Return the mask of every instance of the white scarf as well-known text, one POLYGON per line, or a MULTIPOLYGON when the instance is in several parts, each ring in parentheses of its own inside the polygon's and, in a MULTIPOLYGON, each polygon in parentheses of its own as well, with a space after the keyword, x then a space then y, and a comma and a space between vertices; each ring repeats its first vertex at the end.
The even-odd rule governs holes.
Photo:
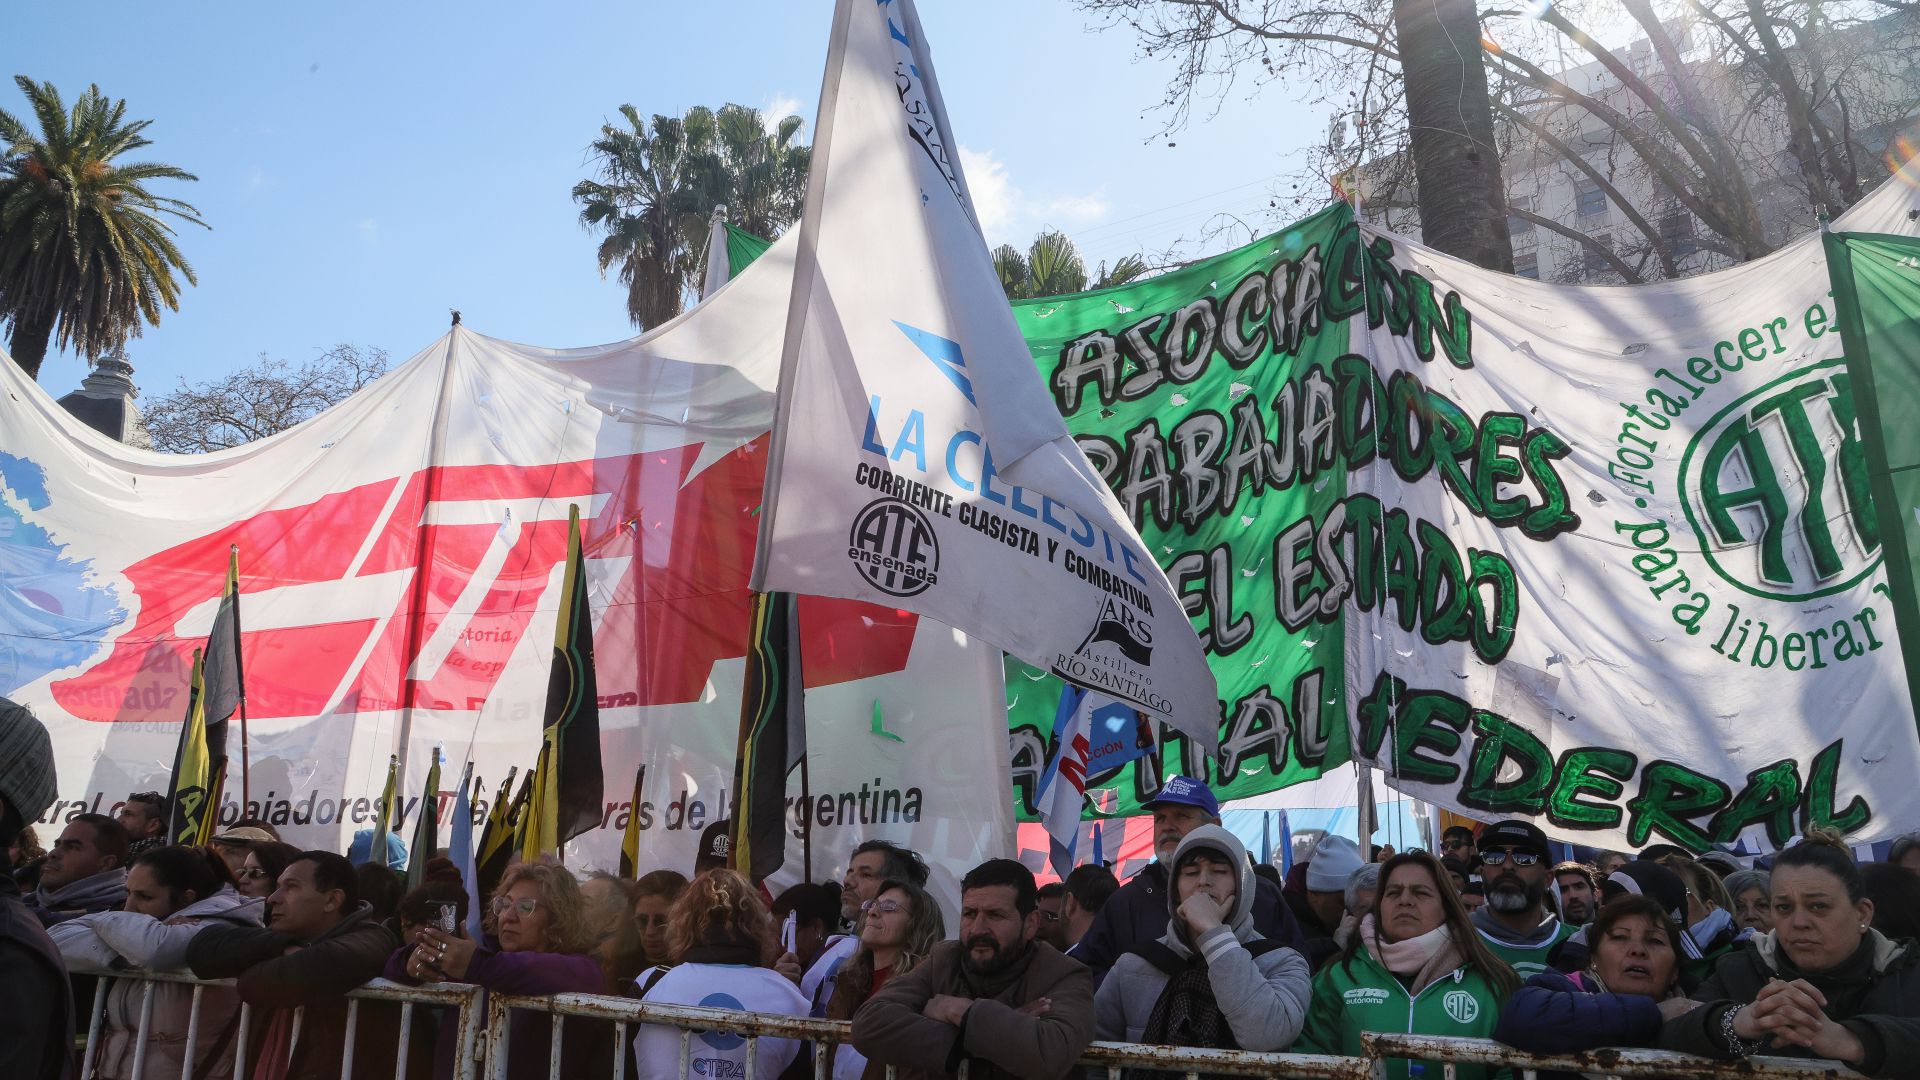
POLYGON ((1371 956, 1390 972, 1397 976, 1412 978, 1410 993, 1417 994, 1428 985, 1458 968, 1463 958, 1460 949, 1453 939, 1450 927, 1443 923, 1433 930, 1419 936, 1389 943, 1382 940, 1373 914, 1369 913, 1362 921, 1360 929, 1363 944, 1371 956))

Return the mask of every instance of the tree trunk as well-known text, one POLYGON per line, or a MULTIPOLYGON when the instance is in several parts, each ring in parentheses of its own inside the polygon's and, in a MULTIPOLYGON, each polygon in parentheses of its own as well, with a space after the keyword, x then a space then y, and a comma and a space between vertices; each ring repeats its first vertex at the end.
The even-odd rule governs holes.
POLYGON ((41 316, 30 313, 22 313, 16 317, 9 340, 9 350, 15 361, 31 379, 36 380, 44 359, 56 318, 51 313, 41 316))
POLYGON ((1496 148, 1475 0, 1394 0, 1394 15, 1403 74, 1422 236, 1427 245, 1488 269, 1511 273, 1513 266, 1502 171, 1496 148))

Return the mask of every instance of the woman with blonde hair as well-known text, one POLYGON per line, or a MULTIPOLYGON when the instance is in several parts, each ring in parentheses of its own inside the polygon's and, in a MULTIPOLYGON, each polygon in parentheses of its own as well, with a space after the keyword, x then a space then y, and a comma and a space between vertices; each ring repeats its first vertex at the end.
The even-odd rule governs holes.
MULTIPOLYGON (((753 886, 732 870, 712 870, 693 879, 668 912, 667 947, 676 967, 650 969, 639 981, 643 1001, 802 1017, 807 1015, 807 1001, 791 981, 762 965, 774 951, 771 916, 753 886)), ((746 1039, 723 1032, 706 1032, 689 1038, 686 1072, 680 1072, 682 1031, 668 1025, 642 1025, 633 1044, 639 1075, 651 1078, 684 1077, 746 1076, 746 1039)), ((800 1048, 797 1040, 761 1037, 755 1066, 759 1075, 776 1076, 790 1064, 800 1048)))
MULTIPOLYGON (((899 879, 883 881, 872 901, 864 906, 857 926, 858 942, 857 949, 840 970, 832 996, 826 1004, 825 1015, 827 1019, 850 1020, 859 1007, 891 979, 909 971, 927 956, 933 946, 946 938, 944 918, 935 901, 924 889, 899 879)), ((850 1043, 831 1048, 834 1080, 858 1080, 866 1071, 869 1063, 850 1043)))
MULTIPOLYGON (((585 899, 575 878, 562 866, 550 863, 524 863, 509 867, 496 888, 485 919, 486 942, 469 940, 458 926, 451 933, 431 924, 415 929, 412 941, 390 957, 384 976, 400 983, 449 982, 475 984, 489 991, 520 996, 602 992, 605 976, 589 953, 593 943, 585 899)), ((522 1011, 511 1014, 507 1070, 509 1077, 544 1075, 549 1065, 551 1022, 545 1014, 522 1011)), ((604 1025, 568 1023, 563 1038, 563 1076, 605 1072, 611 1064, 605 1049, 604 1025)), ((441 1080, 452 1076, 455 1025, 442 1025, 434 1075, 441 1080)))

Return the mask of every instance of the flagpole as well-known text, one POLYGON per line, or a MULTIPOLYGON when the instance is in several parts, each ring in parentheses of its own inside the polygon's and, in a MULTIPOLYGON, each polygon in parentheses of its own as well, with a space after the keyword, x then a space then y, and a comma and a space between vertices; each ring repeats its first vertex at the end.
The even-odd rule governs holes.
POLYGON ((233 645, 236 682, 238 689, 237 707, 241 739, 242 785, 241 816, 246 816, 245 809, 250 803, 250 761, 244 669, 241 645, 238 574, 238 545, 234 544, 230 546, 229 584, 233 592, 233 645))
POLYGON ((799 763, 801 783, 802 830, 803 852, 803 882, 812 884, 812 828, 811 795, 809 773, 809 765, 810 753, 803 753, 799 763))
POLYGON ((764 592, 769 545, 778 508, 780 477, 791 423, 792 395, 802 337, 807 322, 813 282, 818 273, 817 247, 833 131, 853 8, 851 0, 837 0, 816 120, 816 133, 810 153, 808 181, 798 233, 793 279, 785 326, 763 491, 760 524, 749 588, 764 592))
MULTIPOLYGON (((431 514, 423 512, 417 528, 409 606, 404 636, 403 661, 399 674, 398 699, 401 705, 396 757, 403 771, 408 759, 415 698, 413 668, 423 643, 428 577, 433 563, 430 553, 435 535, 430 524, 431 514)), ((449 331, 429 435, 425 473, 423 506, 430 507, 437 501, 441 487, 440 458, 446 447, 452 385, 451 371, 454 344, 460 332, 457 319, 449 331)))

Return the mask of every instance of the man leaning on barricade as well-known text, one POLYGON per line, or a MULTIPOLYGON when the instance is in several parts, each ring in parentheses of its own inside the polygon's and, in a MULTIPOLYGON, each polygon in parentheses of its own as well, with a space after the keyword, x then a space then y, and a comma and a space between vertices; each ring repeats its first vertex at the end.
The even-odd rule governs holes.
MULTIPOLYGON (((193 972, 204 979, 236 978, 240 1000, 253 1009, 250 1077, 266 1080, 334 1080, 341 1075, 341 1057, 346 1040, 348 1007, 344 994, 378 976, 399 941, 392 931, 372 919, 368 905, 359 900, 353 867, 344 856, 324 851, 304 851, 286 867, 268 903, 271 929, 214 925, 193 937, 186 956, 193 972)), ((396 1050, 396 1028, 391 1009, 362 1008, 355 1037, 354 1076, 393 1075, 396 1050)))
POLYGON ((894 1065, 901 1079, 951 1076, 967 1061, 970 1080, 993 1080, 1000 1077, 1059 1077, 1067 1074, 1094 1036, 1094 980, 1086 967, 1038 939, 1037 889, 1031 872, 1015 860, 994 858, 974 868, 962 879, 959 938, 939 943, 922 963, 877 990, 852 1018, 852 1042, 873 1069, 894 1065))

